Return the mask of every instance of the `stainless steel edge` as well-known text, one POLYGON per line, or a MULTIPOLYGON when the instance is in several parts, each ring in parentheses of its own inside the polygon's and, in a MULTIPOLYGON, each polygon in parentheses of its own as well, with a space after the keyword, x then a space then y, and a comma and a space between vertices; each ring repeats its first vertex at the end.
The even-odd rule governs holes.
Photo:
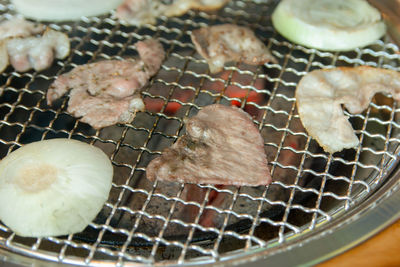
POLYGON ((380 188, 369 198, 340 216, 333 221, 320 226, 314 230, 312 236, 306 234, 290 242, 283 249, 281 246, 265 250, 261 249, 255 253, 249 254, 239 259, 234 259, 222 262, 221 265, 228 266, 242 264, 247 267, 266 266, 311 266, 331 258, 352 248, 381 231, 400 218, 400 170, 398 167, 391 176, 388 182, 380 188))
POLYGON ((21 267, 29 266, 32 267, 56 267, 56 266, 60 267, 62 265, 54 262, 49 262, 36 259, 28 257, 8 251, 9 250, 0 249, 0 266, 21 267))

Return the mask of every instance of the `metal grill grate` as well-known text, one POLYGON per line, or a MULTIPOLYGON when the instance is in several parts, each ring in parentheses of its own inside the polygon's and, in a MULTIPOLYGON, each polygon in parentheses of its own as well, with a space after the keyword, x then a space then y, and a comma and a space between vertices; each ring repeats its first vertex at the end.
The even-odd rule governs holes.
MULTIPOLYGON (((355 207, 382 185, 396 162, 399 124, 397 120, 400 110, 388 97, 378 96, 364 113, 355 115, 348 114, 361 140, 361 145, 354 150, 328 155, 322 152, 311 138, 302 129, 295 105, 294 90, 300 78, 313 69, 343 66, 368 65, 398 70, 399 55, 397 46, 381 40, 369 47, 344 53, 322 52, 291 44, 277 34, 271 25, 270 16, 275 3, 271 1, 233 1, 216 14, 191 11, 179 18, 160 18, 156 26, 148 25, 139 28, 122 24, 110 16, 87 18, 75 23, 49 24, 52 28, 66 32, 71 40, 72 50, 68 59, 54 63, 52 68, 41 72, 16 73, 10 68, 0 75, 0 157, 4 156, 24 144, 43 139, 65 137, 81 140, 101 147, 110 157, 116 170, 111 195, 98 217, 84 232, 75 235, 34 239, 20 237, 0 223, 0 247, 35 258, 74 264, 185 263, 204 263, 237 257, 261 247, 267 249, 286 245, 300 236, 312 236, 314 230, 322 223, 338 220, 343 212, 355 207), (206 185, 167 184, 160 182, 151 183, 145 179, 145 170, 148 162, 176 140, 183 131, 184 119, 193 115, 202 107, 216 102, 238 104, 252 115, 264 138, 274 182, 269 187, 255 188, 241 188, 206 185), (71 117, 66 111, 66 97, 53 107, 46 106, 45 95, 47 88, 56 76, 78 65, 103 59, 117 59, 137 55, 134 42, 150 37, 159 38, 167 53, 167 59, 158 73, 142 93, 145 100, 155 110, 139 113, 131 124, 113 126, 97 131, 71 117), (252 28, 258 37, 266 43, 280 63, 255 68, 238 64, 227 66, 222 75, 210 75, 205 61, 196 54, 188 34, 197 27, 221 23, 235 23, 252 28), (189 192, 199 194, 198 199, 188 197, 189 192), (241 96, 229 94, 233 90, 239 91, 241 96), (220 201, 209 202, 214 198, 220 201)), ((12 6, 4 3, 0 7, 3 19, 14 14, 12 6)))

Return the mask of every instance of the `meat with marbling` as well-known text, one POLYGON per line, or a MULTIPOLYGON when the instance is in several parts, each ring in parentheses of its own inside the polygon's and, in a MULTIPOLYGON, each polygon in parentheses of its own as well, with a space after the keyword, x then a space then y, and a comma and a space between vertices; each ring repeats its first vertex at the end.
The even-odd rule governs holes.
POLYGON ((219 104, 214 104, 203 108, 197 115, 189 119, 186 124, 186 134, 182 136, 169 148, 165 150, 161 156, 151 161, 147 168, 146 174, 149 180, 159 179, 166 181, 212 184, 234 185, 238 186, 245 185, 254 186, 271 184, 271 177, 264 148, 264 142, 259 131, 248 114, 239 108, 226 106, 219 104))
POLYGON ((148 23, 155 24, 158 17, 163 16, 169 17, 182 15, 191 9, 208 11, 206 10, 212 10, 219 9, 231 0, 171 0, 166 5, 165 1, 159 0, 125 0, 117 9, 116 16, 121 19, 133 25, 140 25, 148 23))
POLYGON ((61 59, 65 58, 70 53, 70 43, 67 35, 58 31, 48 28, 43 25, 30 22, 20 18, 15 18, 3 22, 0 26, 0 71, 3 71, 10 63, 17 71, 24 72, 32 69, 39 71, 46 69, 52 65, 54 58, 61 59))
POLYGON ((296 96, 297 106, 301 121, 309 134, 318 141, 325 151, 332 153, 340 151, 347 148, 354 148, 360 143, 353 130, 352 126, 343 112, 342 104, 350 113, 359 113, 368 107, 372 97, 378 92, 391 93, 394 99, 400 101, 400 75, 397 71, 366 66, 360 66, 358 67, 343 67, 313 71, 304 76, 300 81, 296 89, 296 96))
POLYGON ((147 84, 148 80, 157 72, 160 67, 165 55, 162 45, 156 39, 151 39, 144 41, 139 41, 136 45, 141 59, 111 60, 105 60, 76 67, 71 71, 58 77, 50 87, 47 93, 47 104, 52 105, 53 101, 61 97, 71 89, 68 107, 68 112, 97 129, 112 125, 118 123, 128 123, 132 121, 137 111, 143 111, 145 107, 140 95, 140 89, 147 84))

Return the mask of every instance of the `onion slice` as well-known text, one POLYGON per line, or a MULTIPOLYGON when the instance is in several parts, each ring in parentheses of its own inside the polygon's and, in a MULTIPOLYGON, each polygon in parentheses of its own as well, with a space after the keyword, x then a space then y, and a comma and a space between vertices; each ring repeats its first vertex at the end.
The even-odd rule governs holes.
POLYGON ((96 216, 102 208, 107 199, 111 188, 113 173, 113 168, 109 159, 103 151, 98 148, 79 141, 67 139, 51 139, 27 144, 6 156, 0 163, 0 214, 0 219, 18 235, 29 237, 55 236, 71 234, 82 231, 96 216))
POLYGON ((114 9, 122 3, 122 0, 11 0, 17 12, 28 18, 47 21, 61 21, 78 20, 83 16, 95 16, 107 13, 114 9))
POLYGON ((386 31, 386 27, 378 10, 369 5, 366 0, 282 0, 272 14, 272 22, 276 30, 287 39, 295 43, 308 47, 331 51, 347 51, 358 47, 362 47, 370 44, 384 35, 386 31))

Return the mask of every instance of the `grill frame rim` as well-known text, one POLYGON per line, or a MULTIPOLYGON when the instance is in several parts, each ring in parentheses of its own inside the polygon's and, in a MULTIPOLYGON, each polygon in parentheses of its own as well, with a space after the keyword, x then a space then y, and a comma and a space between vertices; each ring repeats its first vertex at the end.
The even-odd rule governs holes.
MULTIPOLYGON (((185 265, 198 264, 201 257, 199 257, 197 258, 185 260, 185 265), (193 263, 191 263, 191 260, 193 260, 193 263)), ((386 184, 385 183, 388 177, 389 176, 385 175, 381 177, 384 181, 382 182, 384 183, 379 183, 378 187, 379 189, 380 188, 382 184, 386 184)), ((83 21, 86 23, 96 23, 102 20, 97 19, 97 18, 92 20, 90 19, 87 21, 83 21)), ((286 240, 284 243, 276 246, 277 248, 283 246, 285 246, 290 243, 290 239, 289 238, 287 243, 286 240)), ((69 255, 68 258, 64 259, 66 263, 71 260, 71 264, 73 260, 74 262, 73 256, 69 255)), ((137 264, 133 262, 129 262, 128 265, 129 267, 131 263, 133 267, 134 266, 140 266, 143 264, 137 263, 137 264)), ((168 264, 167 260, 162 262, 156 262, 156 265, 161 265, 168 264)), ((292 49, 296 49, 297 45, 291 44, 293 43, 288 43, 289 47, 292 49)), ((94 264, 99 264, 99 263, 98 259, 92 259, 90 262, 94 264)), ((387 43, 385 43, 381 45, 381 46, 386 49, 391 45, 387 43)), ((94 141, 91 142, 96 142, 97 140, 96 138, 98 137, 96 132, 96 135, 90 136, 95 139, 89 139, 94 141)), ((40 254, 40 251, 41 250, 37 251, 42 258, 47 258, 45 257, 49 254, 40 254)), ((321 52, 318 51, 313 51, 309 53, 317 55, 321 52)), ((157 114, 153 114, 154 116, 159 117, 163 117, 163 114, 161 113, 157 114)), ((63 68, 65 67, 64 62, 58 62, 58 64, 62 64, 62 69, 66 70, 63 68)), ((32 252, 36 252, 34 250, 30 249, 25 249, 28 251, 32 254, 32 252)), ((293 118, 297 118, 299 116, 295 113, 293 113, 293 118)), ((274 39, 270 39, 272 40, 271 42, 275 44, 274 42, 278 42, 274 39)), ((301 47, 302 48, 299 50, 305 51, 303 50, 308 50, 308 49, 301 47)), ((50 254, 50 253, 54 253, 50 251, 43 251, 50 254)), ((267 108, 263 111, 271 111, 271 110, 267 108)), ((342 55, 338 57, 335 56, 336 59, 338 60, 342 55)), ((236 249, 235 251, 233 251, 231 252, 235 254, 237 253, 236 249)), ((225 254, 223 254, 221 257, 221 258, 225 258, 225 254)), ((356 62, 349 62, 352 64, 356 64, 356 62)), ((82 258, 78 258, 81 259, 79 262, 82 264, 84 263, 81 263, 82 259, 82 258)), ((399 153, 394 154, 393 152, 393 155, 397 156, 398 154, 399 153)), ((279 166, 279 165, 276 161, 275 165, 279 166)), ((336 221, 336 217, 337 219, 336 215, 335 217, 333 221, 336 221)), ((145 261, 144 260, 147 259, 143 257, 143 261, 144 263, 145 261)), ((331 58, 334 56, 328 55, 330 56, 327 57, 331 58)), ((140 169, 135 167, 135 170, 139 170, 140 169)), ((253 250, 253 247, 251 247, 250 252, 253 250)), ((240 1, 243 2, 251 2, 247 0, 248 1, 240 1)), ((364 54, 366 52, 363 50, 362 54, 364 54)), ((365 133, 363 130, 362 132, 363 136, 365 133)), ((14 145, 19 145, 19 143, 15 143, 14 145)), ((286 57, 286 53, 282 56, 286 57)), ((400 67, 396 67, 397 71, 400 67)), ((65 241, 67 240, 61 239, 61 241, 65 241)), ((63 259, 60 260, 60 257, 59 259, 61 263, 63 259)), ((315 63, 314 62, 314 61, 311 60, 309 61, 315 63)), ((372 193, 367 193, 372 195, 374 194, 372 193)), ((52 264, 58 264, 54 262, 53 262, 52 264)), ((290 54, 291 57, 294 57, 292 56, 294 55, 290 54)), ((30 93, 32 92, 28 90, 29 94, 30 93)), ((391 66, 391 68, 395 68, 395 67, 391 66)), ((64 114, 64 112, 59 113, 62 114, 64 114)), ((283 80, 279 82, 279 83, 284 81, 283 80)), ((397 114, 397 109, 395 111, 397 114)), ((296 187, 292 187, 295 189, 296 189, 296 187)), ((53 257, 56 259, 57 259, 57 257, 53 257)), ((380 40, 377 42, 381 42, 380 40)), ((299 59, 303 59, 302 58, 298 58, 299 59)), ((71 65, 72 66, 73 66, 72 62, 71 65)), ((355 117, 358 115, 354 115, 355 117)), ((23 250, 24 250, 23 246, 22 249, 23 250)), ((57 255, 56 253, 53 255, 57 255)), ((111 262, 111 264, 113 263, 115 262, 111 262)), ((171 263, 175 263, 177 262, 173 262, 171 263)), ((229 253, 226 254, 227 256, 229 253)), ((372 50, 371 50, 371 51, 375 52, 372 50)), ((308 61, 309 60, 305 59, 306 60, 308 61)), ((59 115, 58 112, 57 115, 59 115)), ((283 147, 284 146, 280 147, 283 148, 283 147)), ((373 188, 376 189, 378 189, 377 188, 373 188)), ((295 57, 296 60, 297 58, 295 57)), ((190 62, 192 61, 191 59, 190 62)), ((14 89, 17 90, 19 89, 14 89)), ((326 222, 329 223, 331 222, 326 222)), ((244 255, 243 253, 242 256, 244 255)), ((211 261, 214 262, 216 261, 211 261)), ((0 250, 1 252, 1 248, 0 250)))
POLYGON ((400 167, 397 166, 394 174, 385 185, 383 185, 367 198, 347 212, 342 209, 340 216, 335 216, 335 220, 329 222, 325 222, 315 230, 313 235, 309 238, 307 233, 293 240, 288 242, 284 249, 266 249, 258 255, 253 257, 250 255, 240 260, 248 266, 260 266, 256 264, 275 264, 283 262, 288 265, 314 265, 329 259, 354 247, 372 237, 399 219, 400 219, 400 208, 398 204, 400 200, 400 167), (328 239, 330 241, 329 246, 323 246, 328 239), (308 253, 302 254, 301 252, 309 252, 311 247, 313 249, 312 253, 308 253), (323 253, 316 253, 316 250, 322 251, 323 253), (329 239, 334 235, 336 239, 329 239), (342 237, 353 236, 347 239, 342 237), (351 240, 350 244, 344 243, 351 240), (295 262, 293 254, 295 254, 295 262), (358 232, 353 230, 359 230, 358 232))

